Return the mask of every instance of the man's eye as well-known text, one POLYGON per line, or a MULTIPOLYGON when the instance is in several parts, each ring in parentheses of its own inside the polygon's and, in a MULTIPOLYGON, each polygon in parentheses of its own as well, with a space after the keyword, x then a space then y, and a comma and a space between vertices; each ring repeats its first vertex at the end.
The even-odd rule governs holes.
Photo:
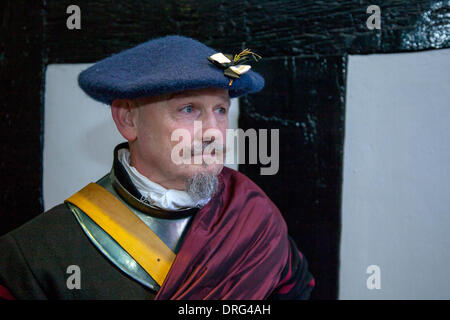
POLYGON ((222 114, 226 114, 227 113, 227 109, 222 107, 220 108, 218 108, 218 112, 222 114))
POLYGON ((192 113, 193 109, 191 105, 187 105, 185 106, 180 110, 187 113, 192 113))

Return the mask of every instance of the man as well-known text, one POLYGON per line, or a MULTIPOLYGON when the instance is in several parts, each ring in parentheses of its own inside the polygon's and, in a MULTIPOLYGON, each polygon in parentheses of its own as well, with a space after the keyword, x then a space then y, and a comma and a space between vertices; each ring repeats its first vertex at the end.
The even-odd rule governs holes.
POLYGON ((0 297, 21 299, 307 299, 314 285, 314 280, 308 271, 306 262, 287 233, 287 227, 279 211, 261 189, 240 173, 223 166, 219 152, 205 152, 212 144, 219 151, 224 144, 231 98, 261 90, 264 84, 263 77, 238 63, 254 53, 248 50, 230 59, 193 39, 177 36, 168 36, 152 40, 102 60, 80 74, 79 85, 92 98, 110 105, 112 116, 119 131, 127 141, 116 146, 111 171, 95 183, 91 183, 58 205, 0 239, 0 297), (174 132, 185 132, 183 139, 173 140, 174 132), (201 130, 196 129, 196 123, 201 123, 201 130), (174 150, 181 145, 180 152, 174 150))

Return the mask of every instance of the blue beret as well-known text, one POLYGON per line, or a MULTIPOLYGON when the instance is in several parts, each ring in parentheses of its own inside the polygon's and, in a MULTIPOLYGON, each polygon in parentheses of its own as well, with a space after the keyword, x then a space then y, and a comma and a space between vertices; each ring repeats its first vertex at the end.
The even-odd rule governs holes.
POLYGON ((262 76, 251 70, 237 78, 229 85, 230 79, 224 74, 224 70, 209 61, 208 57, 218 52, 213 49, 193 39, 181 36, 168 36, 147 41, 137 46, 101 60, 79 74, 78 79, 79 86, 91 97, 96 100, 110 105, 114 99, 146 97, 187 90, 212 87, 228 89, 230 97, 238 97, 248 93, 260 91, 264 85, 264 80, 262 76))

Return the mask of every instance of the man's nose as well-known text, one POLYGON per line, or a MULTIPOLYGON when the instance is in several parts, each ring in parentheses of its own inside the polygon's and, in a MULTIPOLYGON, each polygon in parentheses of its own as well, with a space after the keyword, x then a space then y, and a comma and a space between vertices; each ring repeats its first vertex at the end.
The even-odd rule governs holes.
POLYGON ((218 128, 217 121, 214 111, 208 110, 203 114, 202 121, 202 126, 203 130, 207 130, 211 128, 214 129, 214 128, 218 128))
POLYGON ((202 130, 203 140, 206 141, 211 141, 211 142, 215 140, 217 134, 220 134, 220 129, 218 125, 218 122, 215 115, 213 111, 208 111, 205 115, 202 120, 202 130))

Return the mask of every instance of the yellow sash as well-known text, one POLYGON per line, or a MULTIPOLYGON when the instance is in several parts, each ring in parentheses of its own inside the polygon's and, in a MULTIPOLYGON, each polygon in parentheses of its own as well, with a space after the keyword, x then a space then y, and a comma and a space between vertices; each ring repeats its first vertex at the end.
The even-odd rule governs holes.
POLYGON ((65 202, 69 202, 76 206, 84 212, 106 232, 149 273, 152 278, 161 286, 170 269, 176 255, 159 237, 122 202, 101 186, 95 183, 89 183, 87 186, 65 200, 65 202))

